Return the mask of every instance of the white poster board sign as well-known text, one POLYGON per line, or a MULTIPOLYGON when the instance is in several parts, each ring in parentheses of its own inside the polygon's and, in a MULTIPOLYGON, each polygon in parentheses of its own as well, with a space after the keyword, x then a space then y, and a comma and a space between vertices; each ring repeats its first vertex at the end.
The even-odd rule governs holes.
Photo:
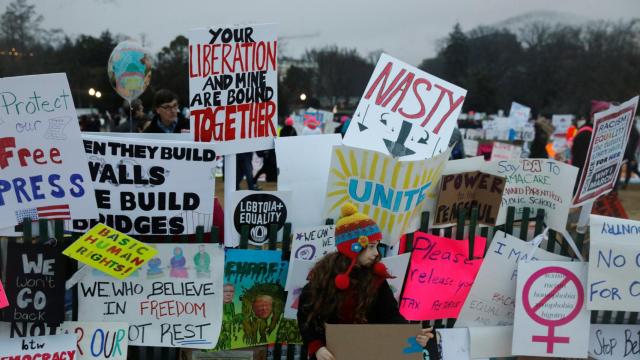
POLYGON ((463 139, 465 154, 468 157, 473 157, 477 155, 479 143, 477 140, 467 139, 463 139))
MULTIPOLYGON (((314 263, 330 252, 336 251, 335 242, 335 225, 324 225, 315 227, 294 230, 291 242, 291 261, 298 260, 312 261, 314 263)), ((294 271, 294 266, 289 266, 285 288, 286 291, 291 291, 290 284, 293 284, 292 278, 294 271)))
POLYGON ((510 127, 514 128, 524 126, 524 124, 528 122, 530 115, 531 109, 524 105, 520 104, 516 102, 512 102, 509 114, 509 119, 510 127))
MULTIPOLYGON (((486 255, 456 322, 454 327, 493 326, 513 325, 515 307, 517 271, 518 262, 528 260, 534 243, 523 241, 501 231, 495 233, 486 255)), ((569 261, 569 258, 548 252, 542 249, 536 249, 534 255, 530 260, 542 260, 569 261)))
POLYGON ((631 325, 627 324, 623 325, 591 324, 590 330, 589 353, 589 358, 597 360, 630 360, 640 358, 640 325, 631 325))
POLYGON ((14 226, 20 223, 26 218, 33 220, 46 219, 63 219, 97 217, 96 205, 89 171, 83 151, 79 125, 69 85, 65 74, 47 74, 41 75, 0 78, 0 174, 0 229, 14 226))
POLYGON ((638 311, 640 307, 640 221, 636 221, 596 215, 590 215, 590 243, 588 289, 588 309, 596 310, 638 311))
POLYGON ((371 150, 408 160, 419 160, 432 157, 446 150, 453 130, 456 125, 467 91, 383 53, 380 58, 366 87, 365 92, 356 109, 344 139, 344 145, 371 150))
POLYGON ((406 253, 394 256, 388 256, 381 259, 381 262, 386 265, 388 272, 394 277, 387 280, 396 301, 400 302, 399 298, 401 294, 403 284, 408 267, 408 265, 411 255, 410 251, 406 253))
POLYGON ((290 191, 295 195, 291 200, 291 209, 288 219, 294 229, 324 224, 323 210, 331 160, 333 146, 339 145, 343 142, 340 134, 327 134, 327 135, 280 137, 275 140, 275 148, 279 172, 277 181, 278 191, 290 191))
POLYGON ((290 319, 296 319, 300 296, 303 288, 307 283, 308 274, 316 263, 318 259, 312 260, 291 259, 289 268, 290 272, 286 284, 287 297, 285 305, 284 317, 290 319))
POLYGON ((189 100, 191 133, 195 142, 215 142, 220 148, 221 153, 242 153, 273 148, 273 138, 277 136, 277 41, 276 26, 272 24, 256 25, 213 26, 209 28, 194 29, 189 32, 189 100))
POLYGON ((0 359, 4 359, 11 360, 16 359, 20 360, 33 359, 67 359, 72 360, 76 359, 76 336, 72 335, 52 335, 50 336, 38 336, 23 338, 0 338, 0 359))
POLYGON ((197 226, 204 226, 206 232, 212 225, 214 200, 216 153, 211 145, 190 142, 149 140, 83 135, 84 149, 88 162, 99 215, 91 220, 85 216, 67 223, 67 229, 77 232, 85 232, 100 222, 128 235, 168 235, 195 234, 197 226))
POLYGON ((614 186, 618 176, 626 146, 635 117, 639 97, 637 96, 617 106, 612 106, 606 110, 595 114, 593 131, 589 148, 574 201, 575 206, 579 205, 609 192, 614 186))
POLYGON ((557 115, 553 114, 552 117, 552 124, 555 129, 553 134, 554 136, 559 135, 564 136, 567 132, 572 123, 574 116, 572 115, 557 115))
POLYGON ((498 142, 494 142, 492 147, 491 160, 494 161, 504 160, 519 159, 522 151, 522 148, 519 146, 498 142))
POLYGON ((129 344, 137 346, 153 346, 194 348, 209 349, 215 347, 221 329, 224 264, 224 249, 214 244, 155 244, 158 254, 124 281, 117 280, 97 270, 89 270, 83 279, 78 282, 79 318, 84 321, 129 322, 129 344))
POLYGON ((237 247, 240 243, 240 235, 243 226, 249 226, 248 238, 249 244, 259 246, 267 244, 269 240, 269 229, 272 224, 276 225, 279 233, 283 228, 287 221, 292 193, 288 191, 259 191, 243 190, 233 192, 230 200, 233 213, 228 215, 233 219, 233 227, 227 230, 231 235, 231 243, 224 243, 228 247, 237 247))
POLYGON ((586 308, 585 293, 585 288, 587 273, 587 264, 578 262, 532 261, 518 263, 518 274, 512 350, 514 355, 527 355, 536 356, 586 358, 588 348, 590 313, 586 308))
POLYGON ((513 326, 483 326, 481 327, 469 327, 470 349, 470 356, 472 359, 483 358, 508 357, 512 355, 513 326))

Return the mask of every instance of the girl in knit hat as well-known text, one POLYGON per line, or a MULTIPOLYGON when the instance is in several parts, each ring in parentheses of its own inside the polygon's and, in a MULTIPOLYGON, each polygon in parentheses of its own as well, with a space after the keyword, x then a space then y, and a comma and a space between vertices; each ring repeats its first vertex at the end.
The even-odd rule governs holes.
MULTIPOLYGON (((385 266, 381 263, 378 248, 382 235, 377 224, 367 216, 358 212, 356 207, 350 203, 345 203, 341 210, 342 217, 336 222, 335 241, 338 251, 324 256, 314 267, 309 274, 308 283, 303 289, 299 299, 297 318, 301 334, 311 359, 324 360, 336 360, 326 347, 324 323, 348 324, 385 323, 406 323, 405 319, 400 315, 397 303, 386 279, 391 278, 385 266)), ((424 347, 433 336, 431 329, 423 329, 416 337, 416 341, 424 347)))

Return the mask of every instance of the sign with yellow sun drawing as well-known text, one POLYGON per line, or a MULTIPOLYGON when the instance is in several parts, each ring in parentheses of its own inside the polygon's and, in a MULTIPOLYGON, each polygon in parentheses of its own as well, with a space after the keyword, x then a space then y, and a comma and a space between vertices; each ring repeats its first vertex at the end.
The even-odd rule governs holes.
POLYGON ((430 159, 413 161, 403 161, 375 151, 353 148, 345 146, 335 146, 333 150, 324 211, 325 218, 339 219, 341 205, 345 202, 351 202, 357 206, 359 211, 371 217, 379 226, 383 235, 383 243, 391 245, 397 242, 402 234, 416 230, 419 226, 421 211, 433 211, 442 172, 449 157, 450 149, 430 159))

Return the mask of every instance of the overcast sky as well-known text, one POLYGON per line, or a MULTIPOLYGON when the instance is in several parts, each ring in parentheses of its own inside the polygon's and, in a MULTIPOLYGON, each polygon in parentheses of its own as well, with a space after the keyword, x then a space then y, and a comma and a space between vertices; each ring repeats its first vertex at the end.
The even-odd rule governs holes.
MULTIPOLYGON (((438 40, 445 36, 456 22, 460 23, 465 31, 479 25, 489 25, 532 11, 546 10, 556 11, 575 19, 627 19, 640 16, 640 0, 450 0, 444 1, 422 0, 322 0, 318 1, 298 0, 259 0, 253 1, 227 0, 40 0, 35 2, 37 11, 45 17, 43 28, 61 28, 69 35, 89 34, 96 35, 106 29, 139 39, 141 33, 146 34, 150 48, 154 53, 171 41, 175 36, 186 33, 189 29, 214 25, 276 22, 281 40, 281 49, 287 56, 297 56, 309 48, 332 44, 357 48, 362 55, 380 49, 410 63, 417 64, 424 58, 434 56, 438 40)), ((0 0, 0 9, 2 12, 10 0, 0 0)))

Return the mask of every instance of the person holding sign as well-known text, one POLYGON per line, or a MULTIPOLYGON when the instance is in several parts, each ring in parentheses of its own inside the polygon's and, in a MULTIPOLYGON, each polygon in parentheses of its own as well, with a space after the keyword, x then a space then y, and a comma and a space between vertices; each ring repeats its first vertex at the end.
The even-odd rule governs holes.
MULTIPOLYGON (((297 316, 299 328, 304 342, 307 346, 310 358, 320 360, 335 360, 333 354, 326 348, 324 323, 352 324, 381 323, 405 323, 406 321, 399 312, 397 303, 386 279, 391 278, 384 264, 380 263, 380 255, 377 248, 382 237, 379 227, 371 218, 357 211, 356 206, 351 203, 345 203, 340 211, 342 216, 337 222, 335 232, 335 241, 338 252, 330 253, 320 259, 310 272, 308 284, 304 287, 300 296, 297 316)), ((427 346, 428 340, 433 338, 432 329, 423 329, 416 337, 416 342, 423 347, 427 346)))

